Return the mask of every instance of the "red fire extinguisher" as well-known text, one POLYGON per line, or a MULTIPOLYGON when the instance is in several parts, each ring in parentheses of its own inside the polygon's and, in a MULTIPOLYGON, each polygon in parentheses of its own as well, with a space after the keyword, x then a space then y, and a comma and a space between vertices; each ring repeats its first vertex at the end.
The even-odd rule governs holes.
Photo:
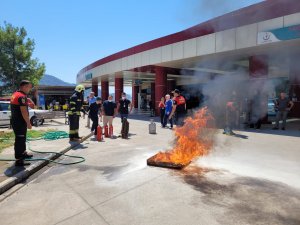
POLYGON ((103 140, 102 131, 102 127, 99 125, 98 124, 97 131, 97 141, 102 141, 103 140))
POLYGON ((109 137, 109 132, 107 124, 104 128, 104 133, 105 137, 109 137))

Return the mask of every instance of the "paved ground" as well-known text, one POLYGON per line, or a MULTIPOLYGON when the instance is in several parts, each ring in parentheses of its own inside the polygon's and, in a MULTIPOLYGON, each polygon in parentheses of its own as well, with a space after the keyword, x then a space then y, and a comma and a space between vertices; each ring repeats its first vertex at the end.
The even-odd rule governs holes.
MULTIPOLYGON (((60 140, 48 141, 40 140, 36 141, 32 141, 29 143, 31 148, 34 150, 44 152, 42 151, 47 151, 58 152, 67 147, 73 143, 69 143, 69 139, 58 139, 60 140)), ((14 162, 0 162, 0 183, 8 178, 13 176, 25 168, 14 167, 14 162)), ((34 130, 46 130, 50 129, 55 130, 64 131, 68 132, 69 126, 64 124, 64 119, 57 119, 53 122, 47 121, 44 125, 37 127, 33 127, 34 130)), ((14 158, 14 150, 13 146, 12 146, 1 152, 0 157, 5 158, 14 158)), ((90 130, 84 126, 87 124, 87 121, 82 119, 80 123, 81 123, 81 127, 80 134, 81 136, 85 136, 89 134, 90 130)), ((47 154, 35 155, 43 158, 49 156, 47 154)), ((8 128, 1 128, 0 131, 8 131, 8 128)))
MULTIPOLYGON (((49 166, 47 170, 27 183, 24 187, 12 194, 0 203, 0 212, 1 224, 38 224, 78 224, 143 225, 178 225, 247 224, 251 225, 260 224, 300 224, 300 130, 290 131, 270 131, 269 129, 256 132, 239 131, 237 136, 232 137, 223 135, 219 132, 216 137, 215 146, 210 155, 199 159, 181 171, 146 166, 146 159, 160 150, 168 148, 172 143, 173 131, 158 127, 156 136, 148 134, 148 122, 141 120, 130 120, 130 131, 131 135, 129 140, 115 139, 107 139, 103 142, 99 143, 92 138, 78 148, 71 151, 72 154, 80 155, 86 157, 86 163, 70 166, 49 166)), ((120 131, 120 121, 115 120, 115 130, 120 131)))

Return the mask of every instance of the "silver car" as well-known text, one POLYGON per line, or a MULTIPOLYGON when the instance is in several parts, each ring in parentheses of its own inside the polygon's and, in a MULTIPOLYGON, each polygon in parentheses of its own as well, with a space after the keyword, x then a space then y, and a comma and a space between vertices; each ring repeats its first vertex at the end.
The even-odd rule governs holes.
MULTIPOLYGON (((0 101, 0 126, 9 126, 10 124, 11 111, 10 108, 10 102, 8 101, 0 101)), ((29 106, 29 115, 30 121, 32 125, 43 125, 41 124, 45 121, 41 120, 37 120, 36 112, 37 113, 49 112, 47 110, 43 110, 31 109, 29 106)))

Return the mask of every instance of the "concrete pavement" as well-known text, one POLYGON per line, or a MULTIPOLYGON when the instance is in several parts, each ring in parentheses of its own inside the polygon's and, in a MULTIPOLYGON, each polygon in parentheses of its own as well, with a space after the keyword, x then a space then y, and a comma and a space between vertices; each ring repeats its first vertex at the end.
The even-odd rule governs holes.
MULTIPOLYGON (((66 224, 155 225, 160 224, 164 225, 237 224, 241 225, 246 224, 300 224, 300 154, 299 147, 300 141, 298 131, 276 131, 264 130, 257 132, 239 131, 237 136, 232 137, 223 135, 219 132, 216 137, 215 145, 210 155, 194 161, 191 165, 180 171, 151 167, 146 166, 146 159, 161 150, 170 148, 173 140, 173 131, 157 127, 157 135, 148 134, 148 121, 130 119, 130 139, 107 139, 99 144, 92 137, 70 153, 86 157, 86 163, 69 166, 52 166, 20 189, 3 200, 0 204, 0 214, 1 224, 66 224)), ((116 132, 120 130, 120 122, 117 118, 114 123, 116 132)))
MULTIPOLYGON (((31 162, 31 166, 21 167, 15 167, 13 162, 6 162, 0 161, 0 194, 4 192, 16 184, 20 182, 28 177, 40 169, 48 163, 45 161, 37 161, 31 162)), ((70 143, 68 139, 59 139, 57 140, 47 141, 43 140, 31 141, 27 145, 27 150, 31 149, 42 152, 53 152, 64 153, 79 143, 70 143)), ((35 130, 46 130, 50 129, 64 131, 68 132, 69 126, 64 124, 64 119, 57 119, 53 122, 48 121, 42 126, 32 128, 35 130)), ((87 122, 86 119, 81 119, 80 124, 80 135, 87 138, 90 133, 90 129, 86 128, 85 126, 87 122)), ((12 146, 2 151, 0 155, 1 158, 9 158, 14 159, 14 147, 12 146)), ((53 154, 39 154, 35 153, 34 158, 40 158, 55 159, 57 156, 53 154)), ((7 131, 7 128, 2 128, 1 131, 7 131)))

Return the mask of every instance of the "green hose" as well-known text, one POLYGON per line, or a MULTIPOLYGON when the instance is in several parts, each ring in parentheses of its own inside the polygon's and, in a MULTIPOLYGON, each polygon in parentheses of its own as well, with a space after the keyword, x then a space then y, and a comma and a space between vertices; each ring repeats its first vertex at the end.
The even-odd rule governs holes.
MULTIPOLYGON (((58 156, 58 157, 63 156, 65 156, 71 158, 79 159, 78 161, 72 162, 67 163, 57 162, 54 160, 43 158, 31 158, 23 159, 26 161, 45 161, 61 165, 70 165, 77 164, 81 163, 85 161, 85 158, 80 156, 76 156, 70 155, 65 154, 56 152, 44 152, 33 150, 32 150, 30 146, 29 141, 42 140, 50 141, 52 140, 56 140, 64 138, 69 138, 69 136, 67 132, 63 131, 48 131, 50 132, 46 132, 42 137, 36 138, 27 137, 28 148, 31 152, 43 154, 54 154, 58 156)), ((0 161, 15 161, 15 159, 4 158, 0 158, 0 161)), ((12 140, 9 138, 0 138, 0 140, 12 140)))

